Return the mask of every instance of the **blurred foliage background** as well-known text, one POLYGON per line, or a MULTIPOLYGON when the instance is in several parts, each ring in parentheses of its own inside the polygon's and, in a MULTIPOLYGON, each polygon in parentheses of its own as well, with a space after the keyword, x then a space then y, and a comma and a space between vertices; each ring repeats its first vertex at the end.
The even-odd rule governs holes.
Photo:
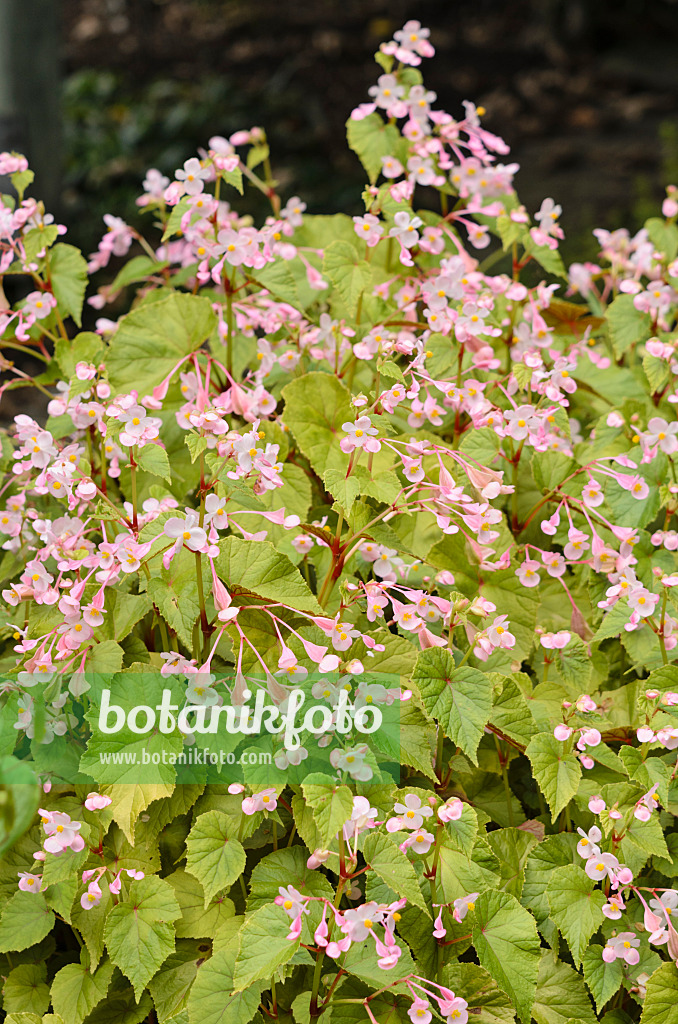
MULTIPOLYGON (((345 143, 344 121, 379 73, 371 54, 410 16, 431 27, 437 57, 425 63, 426 83, 438 93, 438 104, 456 115, 465 97, 487 107, 486 126, 504 136, 521 166, 517 189, 531 211, 549 194, 564 206, 563 226, 578 259, 593 226, 637 225, 657 208, 666 182, 678 182, 678 60, 678 4, 667 0, 265 0, 46 0, 57 4, 62 91, 62 129, 58 211, 68 224, 70 239, 90 251, 100 236, 104 211, 136 220, 134 202, 147 166, 169 174, 211 136, 258 124, 267 129, 275 172, 285 195, 301 194, 312 212, 360 212, 363 174, 345 143)), ((596 252, 592 238, 586 256, 596 252)))

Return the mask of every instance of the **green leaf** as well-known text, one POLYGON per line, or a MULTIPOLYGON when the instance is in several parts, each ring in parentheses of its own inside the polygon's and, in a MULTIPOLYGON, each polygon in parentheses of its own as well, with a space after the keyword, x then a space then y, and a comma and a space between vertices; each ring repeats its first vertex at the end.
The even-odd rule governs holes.
POLYGON ((93 968, 97 966, 104 952, 104 930, 106 917, 110 908, 112 897, 106 885, 102 889, 102 900, 98 905, 86 911, 80 904, 79 899, 74 902, 71 912, 71 919, 72 923, 84 940, 90 960, 90 967, 93 968))
POLYGON ((57 224, 44 225, 31 229, 22 238, 23 246, 25 257, 25 262, 33 262, 43 250, 48 248, 53 245, 59 235, 57 224))
POLYGON ((204 452, 207 447, 207 440, 206 436, 192 432, 191 431, 190 433, 186 434, 184 439, 190 453, 191 459, 191 463, 194 463, 201 453, 204 452))
POLYGON ((139 1024, 147 1020, 153 1006, 150 995, 145 990, 137 1004, 134 991, 131 987, 122 991, 114 990, 108 998, 100 1003, 87 1018, 87 1024, 139 1024))
POLYGON ((261 979, 269 979, 278 968, 289 961, 299 947, 299 938, 293 941, 288 940, 290 920, 281 907, 271 902, 247 917, 239 933, 239 949, 233 973, 233 991, 242 991, 261 979))
POLYGON ((229 817, 219 810, 212 810, 198 816, 186 840, 186 846, 188 852, 186 870, 201 882, 203 889, 206 908, 214 894, 228 887, 244 872, 246 860, 245 852, 241 844, 237 839, 228 837, 229 827, 229 817))
POLYGON ((328 846, 339 830, 350 817, 353 809, 353 796, 348 786, 339 784, 327 776, 316 773, 307 776, 302 785, 302 790, 307 804, 311 807, 314 820, 324 842, 328 846))
POLYGON ((176 938, 188 938, 199 939, 213 936, 221 925, 235 915, 234 903, 226 897, 217 895, 205 909, 204 891, 201 883, 185 870, 181 868, 165 878, 173 888, 183 916, 175 924, 176 938))
POLYGON ((592 944, 583 954, 583 966, 585 981, 594 999, 598 1012, 601 1012, 603 1007, 618 990, 622 983, 623 977, 621 962, 617 959, 610 963, 605 962, 602 958, 603 947, 597 944, 592 944))
MULTIPOLYGON (((137 784, 140 777, 145 781, 139 790, 127 790, 128 821, 125 826, 131 831, 129 820, 133 809, 142 793, 148 794, 148 801, 170 793, 176 777, 176 769, 169 763, 152 764, 152 756, 157 752, 161 763, 163 758, 162 751, 175 754, 184 748, 179 734, 162 734, 157 731, 147 734, 134 733, 125 721, 120 730, 110 734, 101 733, 98 728, 100 702, 93 689, 88 695, 90 702, 87 718, 93 728, 93 734, 88 742, 87 750, 80 757, 80 769, 102 785, 137 784), (143 750, 147 752, 151 760, 140 772, 143 750), (122 763, 102 758, 104 754, 116 755, 122 763), (160 790, 152 789, 156 786, 164 787, 160 790)), ((114 674, 105 681, 111 692, 111 702, 121 708, 127 717, 131 709, 140 706, 140 693, 152 708, 160 703, 163 689, 177 685, 153 672, 144 674, 135 672, 114 674)), ((121 822, 126 821, 120 813, 121 822)))
POLYGON ((668 859, 669 853, 664 837, 662 827, 657 816, 653 815, 649 820, 645 822, 633 817, 626 829, 624 837, 620 845, 620 859, 637 875, 650 856, 668 859))
POLYGON ((492 710, 492 683, 486 674, 466 666, 457 670, 450 652, 436 647, 425 650, 419 654, 413 680, 419 689, 426 712, 442 726, 446 736, 477 764, 477 748, 492 710))
POLYGON ((111 909, 105 924, 105 939, 111 960, 131 982, 138 1000, 149 981, 174 949, 174 921, 182 915, 171 886, 158 876, 148 876, 131 883, 127 900, 118 904, 111 909))
POLYGON ((444 834, 445 841, 460 852, 464 852, 473 849, 478 831, 478 823, 476 810, 470 804, 464 803, 460 818, 446 823, 444 834))
POLYGON ((577 758, 572 753, 565 753, 564 745, 551 734, 541 733, 532 738, 526 749, 526 753, 531 763, 534 777, 547 800, 554 820, 577 792, 581 776, 581 767, 577 758))
POLYGON ((570 948, 575 963, 580 964, 591 937, 604 921, 602 909, 606 902, 605 894, 586 874, 581 868, 573 865, 556 868, 547 887, 547 896, 553 920, 564 936, 570 948))
MULTIPOLYGON (((0 856, 14 844, 31 825, 40 800, 41 793, 34 773, 29 764, 18 760, 10 755, 0 757, 0 799, 2 799, 0 821, 0 856)), ((5 707, 2 712, 4 718, 9 719, 9 709, 5 707)))
POLYGON ((222 176, 227 183, 233 187, 242 195, 244 194, 243 183, 243 176, 242 172, 238 167, 235 170, 222 172, 222 176))
POLYGON ((234 992, 234 969, 236 957, 235 950, 229 948, 217 951, 199 970, 188 999, 188 1014, 189 1024, 248 1024, 256 1014, 259 1005, 261 992, 268 984, 268 980, 261 980, 251 984, 242 991, 234 992))
POLYGON ((172 562, 168 569, 161 568, 159 577, 153 577, 148 581, 147 590, 152 602, 186 646, 191 648, 193 639, 193 627, 200 614, 200 608, 197 583, 195 577, 195 558, 185 548, 172 562), (192 575, 188 575, 188 567, 192 561, 192 575))
POLYGON ((400 382, 405 384, 405 379, 402 371, 393 360, 385 360, 380 366, 380 371, 381 375, 400 382))
POLYGON ((356 153, 368 175, 371 184, 375 183, 382 170, 382 157, 391 155, 395 157, 402 146, 402 140, 398 129, 393 125, 386 125, 380 115, 375 112, 360 120, 349 119, 346 124, 348 145, 356 153))
POLYGON ((669 365, 665 360, 658 358, 647 353, 643 356, 642 365, 652 392, 656 393, 662 390, 668 383, 671 373, 669 365))
POLYGON ((378 832, 372 832, 365 840, 363 851, 366 862, 375 873, 396 893, 418 907, 430 918, 429 912, 421 892, 413 865, 398 847, 397 841, 388 836, 378 832))
POLYGON ((173 790, 173 783, 137 783, 131 784, 111 785, 106 794, 112 798, 111 813, 113 818, 124 832, 128 841, 133 845, 135 837, 135 826, 140 816, 152 802, 170 796, 173 790))
POLYGON ((515 681, 509 677, 499 677, 504 680, 494 698, 489 722, 505 735, 523 744, 527 745, 536 731, 536 726, 528 703, 523 692, 515 681))
POLYGON ((164 242, 173 235, 180 232, 181 222, 185 213, 190 209, 188 197, 184 197, 172 208, 168 219, 166 225, 161 241, 164 242))
POLYGON ((497 608, 507 609, 511 633, 515 635, 516 643, 510 652, 511 658, 520 661, 528 656, 534 643, 537 614, 540 605, 539 588, 529 589, 522 586, 513 569, 507 569, 488 574, 484 583, 482 591, 484 597, 496 604, 497 608))
POLYGON ((646 995, 640 1020, 640 1024, 678 1024, 678 972, 675 964, 671 961, 664 964, 651 975, 646 987, 646 995))
POLYGON ((50 995, 49 988, 46 982, 46 963, 39 964, 29 963, 19 965, 8 974, 2 989, 3 1009, 9 1013, 29 1013, 41 1015, 45 1013, 50 1003, 50 995))
POLYGON ((556 960, 551 952, 545 951, 541 957, 535 1002, 532 1009, 532 1015, 537 1024, 565 1024, 574 1016, 584 1024, 596 1024, 596 1018, 581 976, 567 964, 556 960))
POLYGON ((160 262, 146 255, 142 254, 131 259, 124 265, 115 277, 109 287, 112 292, 117 291, 128 285, 146 280, 150 276, 158 274, 170 264, 166 262, 160 262))
POLYGON ((619 357, 630 347, 635 344, 647 340, 651 335, 651 319, 649 314, 641 312, 635 308, 633 295, 619 294, 613 301, 607 309, 606 316, 615 353, 619 357))
POLYGON ((647 220, 644 226, 648 233, 650 240, 659 252, 660 251, 669 263, 674 260, 678 252, 678 228, 675 223, 670 223, 662 218, 654 217, 647 220))
POLYGON ((71 1024, 80 1024, 91 1011, 106 997, 113 974, 114 966, 109 960, 105 960, 98 969, 93 971, 82 964, 68 964, 55 975, 51 989, 51 1000, 55 1011, 71 1024))
POLYGON ((565 648, 558 650, 556 663, 559 674, 565 683, 577 686, 583 691, 587 691, 591 673, 593 667, 588 645, 576 634, 572 634, 570 640, 565 648))
POLYGON ((366 261, 360 259, 356 248, 349 243, 338 240, 331 243, 325 251, 322 268, 324 276, 330 279, 339 292, 351 315, 355 315, 360 299, 364 291, 370 287, 372 280, 372 272, 366 261))
POLYGON ((232 593, 249 593, 274 601, 280 601, 304 611, 319 614, 321 609, 299 571, 287 556, 278 551, 267 541, 251 541, 232 536, 220 542, 220 553, 215 562, 217 574, 227 585, 232 593))
POLYGON ((250 878, 250 895, 247 906, 249 911, 257 910, 261 907, 274 901, 278 895, 282 878, 304 896, 308 895, 334 898, 334 891, 325 875, 321 872, 307 868, 308 851, 299 845, 268 853, 254 868, 250 878))
POLYGON ((184 1010, 188 993, 195 979, 205 951, 205 943, 183 940, 177 944, 177 949, 165 962, 149 984, 149 989, 153 998, 158 1020, 162 1022, 174 1019, 176 1014, 184 1010))
MULTIPOLYGON (((482 466, 490 466, 501 446, 501 440, 493 429, 489 427, 482 427, 470 431, 464 434, 459 447, 466 457, 474 460, 482 466)), ((447 344, 449 348, 449 339, 446 339, 447 344)), ((426 344, 430 345, 430 339, 426 344)))
MULTIPOLYGON (((414 768, 433 781, 437 781, 432 765, 431 739, 435 736, 434 730, 413 698, 399 707, 399 736, 394 745, 397 749, 392 751, 395 761, 414 768)), ((380 749, 387 753, 385 741, 390 744, 392 730, 388 730, 374 739, 380 745, 380 749)))
POLYGON ((10 178, 12 185, 19 195, 19 201, 22 202, 26 189, 30 186, 34 180, 35 176, 34 172, 30 168, 23 171, 17 171, 11 174, 10 178))
POLYGON ((0 952, 21 951, 41 941, 52 929, 55 919, 54 913, 48 908, 43 893, 29 893, 18 889, 5 904, 0 922, 0 952))
POLYGON ((199 348, 210 336, 216 325, 216 317, 208 298, 174 292, 166 297, 153 302, 140 305, 122 318, 110 344, 108 359, 109 380, 114 393, 136 389, 140 398, 150 394, 155 386, 170 374, 179 361, 199 348))
MULTIPOLYGON (((341 427, 343 422, 355 420, 355 412, 350 403, 350 391, 332 374, 313 372, 291 382, 283 388, 282 395, 285 400, 284 423, 292 432, 302 453, 307 457, 316 471, 321 473, 325 470, 331 450, 340 454, 339 442, 344 433, 341 427)), ((348 457, 343 458, 347 466, 348 457)))
POLYGON ((87 672, 94 672, 105 675, 113 674, 120 671, 124 654, 122 647, 115 640, 106 640, 95 644, 88 657, 85 665, 87 672))
POLYGON ((540 943, 533 917, 520 905, 516 898, 507 893, 491 892, 481 892, 475 903, 476 924, 473 929, 473 943, 481 964, 514 1002, 519 1016, 525 1023, 529 1024, 531 1010, 535 997, 540 961, 540 943))
POLYGON ((561 256, 557 249, 552 251, 547 245, 537 245, 528 233, 524 239, 525 251, 534 258, 547 273, 566 279, 567 275, 565 269, 561 256))
POLYGON ((50 273, 52 289, 62 316, 71 316, 77 326, 81 326, 82 311, 88 279, 87 262, 77 248, 69 244, 57 243, 50 252, 50 273))
POLYGON ((619 748, 619 755, 631 779, 638 782, 646 792, 656 784, 658 786, 657 793, 660 803, 665 807, 669 802, 669 785, 671 781, 671 768, 660 757, 652 756, 644 756, 645 752, 639 748, 623 745, 619 748))
POLYGON ((249 275, 255 283, 265 288, 277 299, 288 303, 296 308, 303 305, 300 298, 298 283, 289 261, 277 261, 268 264, 256 272, 256 276, 249 275))
POLYGON ((269 146, 263 142, 252 146, 249 150, 247 154, 246 164, 249 169, 254 169, 265 160, 269 157, 269 146))
POLYGON ((99 359, 103 350, 103 342, 100 336, 92 332, 80 332, 72 340, 59 338, 55 344, 55 357, 65 379, 70 380, 74 377, 76 364, 82 361, 95 364, 99 359))
POLYGON ((605 639, 619 636, 622 632, 626 623, 628 623, 630 616, 630 609, 622 602, 617 602, 604 616, 601 623, 592 639, 592 643, 598 643, 605 639))
POLYGON ((475 964, 454 962, 444 966, 442 982, 453 991, 462 996, 468 1003, 470 1013, 468 1019, 479 1024, 512 1024, 515 1020, 515 1011, 512 1003, 486 970, 475 964))
POLYGON ((521 895, 524 882, 524 868, 530 852, 538 841, 536 837, 530 833, 516 828, 503 828, 488 834, 487 840, 499 863, 499 872, 501 880, 500 888, 517 897, 521 895))
POLYGON ((169 481, 171 481, 171 473, 169 461, 166 450, 158 444, 148 443, 143 448, 137 449, 136 456, 136 461, 139 467, 144 471, 169 481))

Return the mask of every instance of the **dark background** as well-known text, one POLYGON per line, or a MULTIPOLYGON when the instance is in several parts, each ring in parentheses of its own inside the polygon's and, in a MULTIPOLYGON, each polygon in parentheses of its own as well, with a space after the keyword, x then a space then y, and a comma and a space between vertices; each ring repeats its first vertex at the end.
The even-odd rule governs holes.
MULTIPOLYGON (((46 191, 69 227, 69 240, 91 250, 100 236, 104 211, 135 220, 134 199, 148 165, 169 174, 211 136, 261 124, 270 136, 273 167, 285 195, 300 194, 312 212, 360 212, 363 171, 346 145, 344 123, 353 106, 362 101, 380 72, 371 55, 410 16, 430 26, 437 56, 422 63, 426 84, 438 93, 438 105, 459 116, 461 99, 469 98, 487 107, 486 126, 505 137, 521 167, 516 187, 531 211, 549 194, 564 206, 565 258, 593 256, 592 226, 638 226, 660 203, 665 182, 678 182, 678 3, 659 0, 305 0, 21 0, 20 11, 33 4, 54 15, 61 74, 61 138, 47 143, 48 131, 32 128, 28 145, 42 173, 46 191)), ((45 88, 53 101, 54 84, 46 77, 45 88)), ((46 33, 49 17, 41 19, 46 33)))

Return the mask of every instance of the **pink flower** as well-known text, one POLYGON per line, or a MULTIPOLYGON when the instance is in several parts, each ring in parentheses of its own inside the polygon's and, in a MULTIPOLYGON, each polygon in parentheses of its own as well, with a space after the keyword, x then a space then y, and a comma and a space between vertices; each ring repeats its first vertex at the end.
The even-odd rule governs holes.
POLYGON ((183 169, 176 170, 175 177, 178 181, 183 182, 184 192, 192 197, 204 191, 204 181, 210 178, 212 173, 209 168, 203 168, 198 158, 191 158, 184 162, 183 169))
POLYGON ((604 500, 604 495, 600 483, 591 477, 585 486, 582 493, 583 500, 585 505, 590 508, 594 508, 602 504, 604 500))
POLYGON ((506 615, 499 615, 494 621, 487 631, 487 636, 493 647, 497 647, 505 649, 509 649, 515 646, 515 638, 510 632, 508 628, 509 623, 506 615))
POLYGON ((474 892, 467 896, 456 899, 453 904, 454 908, 453 915, 454 919, 459 923, 463 921, 468 912, 475 909, 475 901, 480 893, 474 892))
POLYGON ((51 812, 40 809, 43 827, 48 838, 44 841, 44 847, 47 852, 59 855, 67 848, 71 848, 75 853, 84 849, 85 844, 83 838, 78 834, 82 823, 72 821, 68 814, 61 812, 51 812))
POLYGON ((89 811, 102 810, 113 802, 110 796, 92 792, 87 795, 84 805, 89 811))
POLYGON ((394 810, 398 816, 399 828, 417 830, 421 829, 425 817, 430 817, 433 813, 431 807, 422 805, 420 798, 415 794, 406 794, 402 803, 399 802, 394 805, 394 810))
POLYGON ((611 920, 617 920, 621 918, 622 913, 626 908, 626 906, 621 895, 622 894, 614 894, 609 897, 608 902, 603 906, 602 911, 605 917, 611 920))
POLYGON ((357 448, 364 448, 369 452, 376 452, 380 450, 382 444, 375 438, 379 431, 373 427, 369 416, 361 416, 353 423, 346 422, 342 424, 342 428, 347 434, 340 443, 341 450, 348 454, 352 452, 357 448))
POLYGON ((175 550, 184 545, 192 551, 201 551, 207 546, 207 536, 205 530, 198 526, 198 513, 188 510, 185 519, 177 517, 172 517, 165 522, 163 532, 168 538, 176 539, 175 550))
POLYGON ((356 908, 348 910, 343 913, 343 920, 342 931, 349 937, 352 942, 363 942, 371 932, 376 924, 381 922, 383 913, 376 902, 372 901, 356 908))
POLYGON ((581 731, 579 739, 577 741, 577 749, 583 752, 586 747, 595 747, 599 745, 602 739, 601 734, 598 729, 592 728, 590 729, 586 729, 581 731))
POLYGON ((554 729, 554 735, 557 740, 564 742, 569 739, 572 734, 573 729, 565 724, 559 724, 554 729))
POLYGON ((308 897, 304 897, 291 884, 285 888, 279 886, 279 894, 275 899, 275 903, 283 908, 285 912, 291 919, 295 920, 301 914, 308 914, 309 912, 307 905, 308 897))
POLYGON ((102 896, 102 891, 97 881, 94 881, 89 883, 87 891, 80 897, 80 903, 83 909, 88 910, 92 909, 100 903, 102 896))
POLYGON ((427 854, 431 846, 435 841, 435 836, 422 828, 419 828, 404 841, 400 846, 401 851, 411 848, 416 853, 420 855, 427 854))
POLYGON ((527 559, 515 571, 522 585, 528 588, 536 587, 540 583, 540 578, 538 574, 539 564, 536 560, 527 559))
POLYGON ((42 888, 42 877, 37 875, 26 872, 18 872, 19 878, 18 888, 23 891, 28 892, 40 892, 42 888))
POLYGON ((649 821, 653 811, 658 809, 659 799, 656 792, 659 784, 655 784, 647 793, 643 795, 636 805, 634 812, 634 816, 641 821, 649 821))
POLYGON ((591 856, 585 866, 586 874, 592 879, 597 881, 607 876, 610 880, 614 879, 615 873, 620 867, 618 859, 613 854, 607 853, 591 856))
POLYGON ((430 1010, 428 1001, 417 996, 407 1012, 413 1024, 428 1024, 432 1019, 432 1014, 430 1010))
POLYGON ((255 813, 263 811, 272 811, 276 809, 277 805, 276 792, 274 788, 268 788, 253 796, 244 798, 242 802, 242 811, 247 815, 252 815, 255 813))
POLYGON ((410 214, 406 211, 398 211, 394 217, 394 225, 389 232, 389 236, 395 238, 400 242, 401 246, 407 249, 414 247, 419 242, 419 235, 417 229, 422 226, 423 222, 419 217, 410 214))
POLYGON ((577 830, 582 837, 578 843, 577 850, 580 856, 586 859, 600 854, 600 849, 597 845, 600 841, 602 837, 601 831, 597 826, 593 826, 587 833, 579 827, 577 830))
POLYGON ((438 809, 438 817, 442 822, 447 822, 460 819, 463 812, 463 803, 458 797, 452 797, 438 809))
POLYGON ((617 936, 609 939, 603 951, 602 957, 605 962, 609 963, 613 962, 617 959, 623 959, 628 965, 634 965, 639 962, 640 956, 638 949, 641 940, 632 932, 622 932, 617 936))
POLYGON ((358 237, 362 239, 370 248, 376 246, 380 240, 383 233, 383 226, 377 217, 371 214, 367 214, 361 217, 353 217, 354 229, 358 237))
POLYGON ((601 796, 595 795, 590 798, 588 804, 589 810, 596 815, 599 815, 606 807, 606 803, 601 796))
POLYGON ((444 1008, 442 1006, 440 1011, 447 1014, 447 1024, 467 1024, 468 1020, 468 1015, 467 1008, 468 1004, 466 1000, 459 996, 455 996, 453 1000, 445 1003, 444 1008))
POLYGON ((49 292, 44 292, 36 291, 29 294, 26 298, 23 310, 24 315, 37 320, 41 320, 48 316, 57 304, 55 297, 49 292))
POLYGON ((549 650, 558 649, 563 650, 571 640, 571 632, 563 630, 556 633, 549 633, 543 634, 540 638, 540 643, 543 648, 549 650))

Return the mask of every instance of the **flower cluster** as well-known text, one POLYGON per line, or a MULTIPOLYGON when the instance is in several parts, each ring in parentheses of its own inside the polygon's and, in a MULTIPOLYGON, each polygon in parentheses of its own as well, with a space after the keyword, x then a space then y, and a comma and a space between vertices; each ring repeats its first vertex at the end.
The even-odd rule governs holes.
POLYGON ((596 230, 596 261, 563 264, 561 206, 548 196, 530 213, 517 196, 518 168, 482 106, 443 111, 420 71, 435 51, 428 29, 411 19, 378 49, 376 82, 347 120, 348 145, 365 170, 364 209, 355 215, 310 215, 303 197, 280 194, 265 132, 258 126, 212 137, 169 176, 150 168, 137 201, 144 232, 107 212, 104 238, 88 259, 62 240, 65 231, 28 192, 34 178, 22 155, 0 153, 0 170, 14 185, 0 212, 0 276, 14 279, 0 314, 5 392, 32 396, 0 436, 0 574, 6 612, 0 702, 0 850, 12 879, 0 887, 3 1011, 72 1020, 140 1018, 212 1020, 226 1013, 294 1020, 349 1016, 461 1024, 485 1013, 502 1020, 580 1016, 609 1015, 656 1020, 673 1003, 678 958, 675 819, 678 742, 678 191, 671 185, 660 211, 637 232, 596 230), (268 211, 256 220, 238 204, 245 187, 259 191, 268 211))

